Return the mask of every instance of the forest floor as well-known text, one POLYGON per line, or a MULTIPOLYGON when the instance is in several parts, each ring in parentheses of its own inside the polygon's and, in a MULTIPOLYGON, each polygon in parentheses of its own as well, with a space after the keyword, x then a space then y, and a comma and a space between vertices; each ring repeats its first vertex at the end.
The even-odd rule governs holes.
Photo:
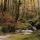
MULTIPOLYGON (((0 40, 8 40, 12 37, 13 38, 14 36, 14 38, 18 36, 24 36, 24 33, 18 33, 14 34, 8 34, 0 35, 0 40)), ((29 34, 31 33, 26 33, 29 34)))
POLYGON ((14 34, 16 33, 12 34, 14 33, 11 34, 8 34, 0 36, 0 40, 40 40, 40 30, 39 32, 37 31, 35 32, 34 32, 30 34, 18 33, 14 34))
POLYGON ((2 35, 0 36, 0 40, 4 40, 11 36, 10 34, 5 34, 7 35, 2 35))

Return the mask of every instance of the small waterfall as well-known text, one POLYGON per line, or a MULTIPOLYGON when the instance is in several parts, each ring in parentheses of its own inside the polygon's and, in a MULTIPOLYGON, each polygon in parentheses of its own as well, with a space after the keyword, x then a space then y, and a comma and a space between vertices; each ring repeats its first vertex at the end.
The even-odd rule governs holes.
POLYGON ((37 29, 34 25, 33 28, 32 26, 33 30, 37 30, 37 29))

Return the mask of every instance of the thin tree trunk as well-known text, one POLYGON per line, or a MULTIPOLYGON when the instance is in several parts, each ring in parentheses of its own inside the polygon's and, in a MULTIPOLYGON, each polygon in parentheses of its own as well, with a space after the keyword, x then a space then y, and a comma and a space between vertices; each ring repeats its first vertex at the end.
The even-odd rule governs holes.
POLYGON ((6 6, 7 0, 4 0, 4 12, 6 10, 6 6))

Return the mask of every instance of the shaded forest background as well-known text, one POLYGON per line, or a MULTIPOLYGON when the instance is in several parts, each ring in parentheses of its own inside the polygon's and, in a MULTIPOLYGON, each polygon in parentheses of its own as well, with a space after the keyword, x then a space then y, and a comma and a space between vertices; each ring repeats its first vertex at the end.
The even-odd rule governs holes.
MULTIPOLYGON (((38 5, 39 6, 35 7, 35 2, 34 4, 35 0, 34 0, 32 4, 32 1, 20 0, 4 0, 4 2, 1 1, 0 8, 0 31, 2 28, 2 31, 6 30, 5 33, 7 30, 12 30, 13 32, 17 29, 27 29, 31 27, 36 25, 38 28, 39 26, 38 25, 40 25, 40 13, 39 0, 38 3, 37 1, 38 5)), ((8 32, 9 32, 10 31, 8 31, 8 32)))

